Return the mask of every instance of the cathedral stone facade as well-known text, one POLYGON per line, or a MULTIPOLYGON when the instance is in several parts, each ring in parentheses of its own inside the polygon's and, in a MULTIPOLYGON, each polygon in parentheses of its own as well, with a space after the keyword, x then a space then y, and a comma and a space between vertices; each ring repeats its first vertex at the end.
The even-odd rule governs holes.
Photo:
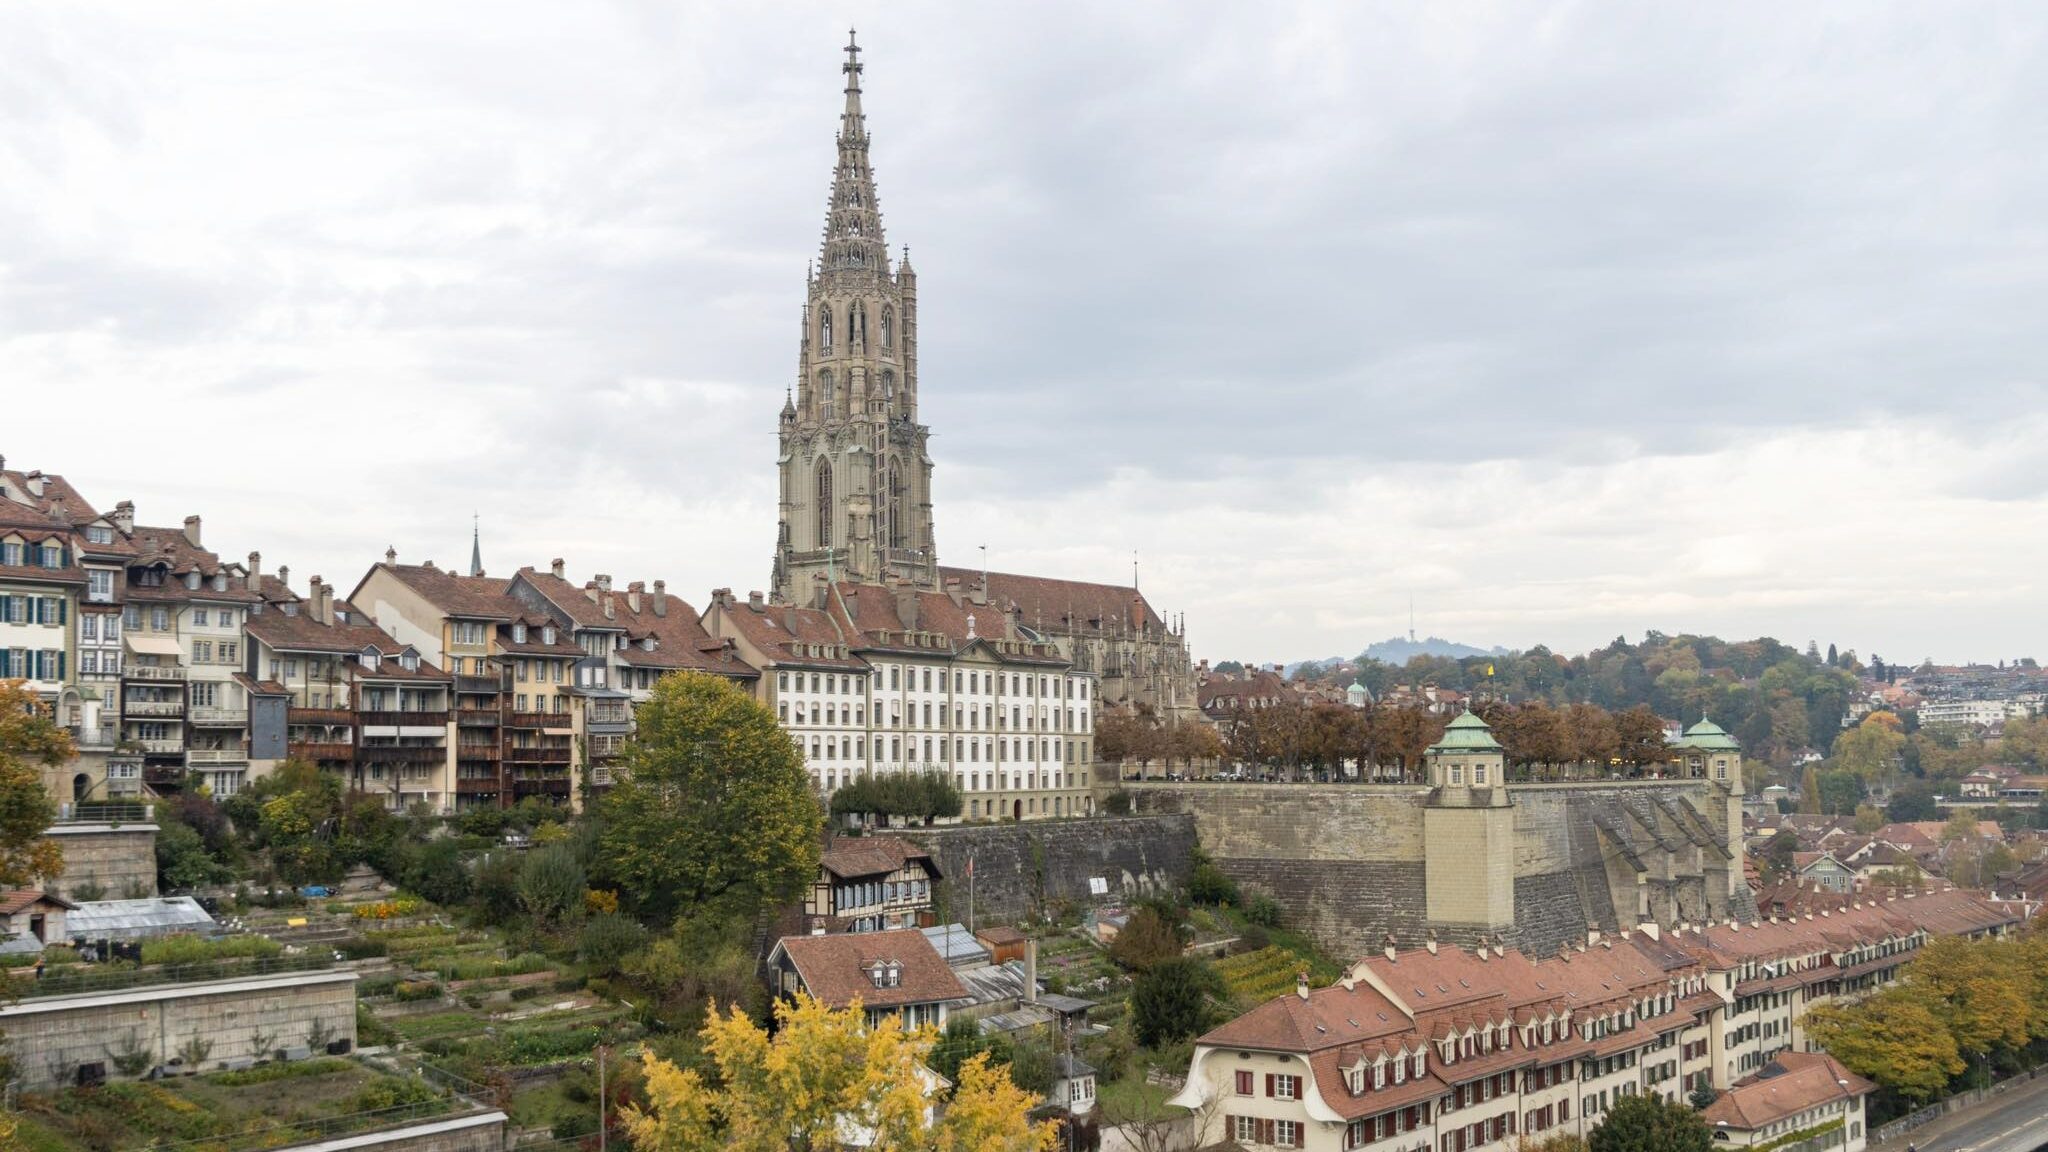
POLYGON ((873 585, 940 593, 997 609, 1006 634, 1026 643, 1050 643, 1074 668, 1099 678, 1103 706, 1150 708, 1165 719, 1199 720, 1194 672, 1182 628, 1160 616, 1133 585, 1104 584, 940 567, 935 541, 929 428, 918 421, 917 284, 906 251, 893 265, 884 236, 863 110, 861 50, 850 40, 846 50, 844 101, 820 259, 807 278, 795 385, 779 416, 779 517, 771 586, 774 603, 825 609, 840 585, 873 585))
POLYGON ((862 109, 860 49, 850 41, 847 50, 845 99, 820 260, 807 279, 795 389, 781 412, 779 431, 779 526, 772 587, 782 602, 810 602, 815 588, 835 579, 864 583, 905 582, 924 589, 935 589, 937 565, 932 510, 929 429, 918 421, 916 279, 906 252, 892 270, 869 157, 869 140, 862 109))

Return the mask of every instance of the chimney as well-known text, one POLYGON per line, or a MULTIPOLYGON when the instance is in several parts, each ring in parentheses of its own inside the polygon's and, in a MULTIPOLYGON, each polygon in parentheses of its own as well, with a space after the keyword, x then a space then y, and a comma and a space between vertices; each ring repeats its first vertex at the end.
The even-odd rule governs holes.
POLYGON ((644 583, 636 581, 629 584, 627 591, 627 600, 630 611, 636 615, 640 614, 642 598, 645 587, 644 583))
POLYGON ((281 565, 278 571, 278 580, 288 594, 289 590, 289 579, 290 569, 288 565, 281 565))
POLYGON ((135 506, 132 501, 125 500, 118 503, 113 514, 110 518, 116 527, 124 534, 131 534, 134 528, 135 512, 135 506))
POLYGON ((652 609, 655 616, 665 618, 667 610, 666 581, 658 579, 653 582, 652 609))
POLYGON ((816 573, 814 577, 814 609, 823 610, 828 608, 830 600, 830 584, 826 576, 822 573, 816 573))
POLYGON ((960 582, 957 578, 948 578, 945 582, 944 591, 955 607, 961 606, 963 599, 963 594, 960 582))
POLYGON ((311 578, 309 586, 309 616, 322 624, 331 623, 331 617, 327 609, 325 584, 318 574, 311 578))
POLYGON ((260 591, 261 581, 261 553, 253 551, 247 556, 247 568, 246 585, 248 591, 255 592, 260 591))
POLYGON ((395 565, 397 560, 398 554, 394 546, 388 546, 385 555, 385 563, 388 565, 395 565))
POLYGON ((564 578, 565 566, 565 560, 561 558, 555 558, 551 560, 550 569, 552 575, 556 578, 564 578))
POLYGON ((790 607, 785 609, 783 624, 786 631, 793 636, 797 633, 797 616, 795 607, 790 607))
POLYGON ((919 628, 919 602, 915 590, 907 586, 897 588, 896 597, 897 614, 905 629, 913 631, 919 628))
POLYGON ((1296 991, 1297 997, 1304 1001, 1309 999, 1310 986, 1308 973, 1300 970, 1297 974, 1296 991))
POLYGON ((1027 939, 1025 943, 1024 962, 1024 1002, 1028 1004, 1037 1003, 1037 945, 1035 939, 1027 939))
POLYGON ((608 593, 612 591, 612 577, 608 574, 601 573, 596 575, 595 579, 599 590, 608 593))
POLYGON ((1383 950, 1385 958, 1391 962, 1396 960, 1398 950, 1396 938, 1389 932, 1385 937, 1383 950))
POLYGON ((31 495, 39 497, 44 495, 46 486, 45 477, 39 469, 27 473, 24 477, 25 485, 31 495))
POLYGON ((601 601, 603 611, 607 620, 615 619, 615 599, 607 589, 601 601))
POLYGON ((749 592, 748 602, 751 609, 757 612, 762 611, 765 606, 764 594, 761 591, 755 590, 749 592))
POLYGON ((1437 935, 1434 929, 1428 931, 1425 947, 1431 955, 1438 955, 1438 942, 1437 935))
POLYGON ((587 599, 594 603, 599 603, 599 599, 598 586, 595 580, 586 582, 583 589, 587 599))
POLYGON ((1587 934, 1587 938, 1586 942, 1589 946, 1598 943, 1601 938, 1601 932, 1597 929, 1590 929, 1587 934))
POLYGON ((1655 921, 1647 920, 1638 925, 1639 929, 1653 941, 1661 940, 1660 927, 1655 921))
POLYGON ((191 515, 184 518, 183 527, 184 536, 193 548, 203 547, 201 540, 201 517, 197 515, 191 515))

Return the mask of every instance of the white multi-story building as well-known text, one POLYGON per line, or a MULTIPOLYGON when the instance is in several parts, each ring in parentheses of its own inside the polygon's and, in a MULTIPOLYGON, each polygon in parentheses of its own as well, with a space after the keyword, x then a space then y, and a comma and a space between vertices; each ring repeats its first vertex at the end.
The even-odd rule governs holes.
POLYGON ((1966 725, 1987 728, 2001 726, 2007 719, 2027 715, 2031 712, 2028 703, 2017 700, 1967 699, 1968 700, 1926 701, 1916 710, 1921 726, 1946 725, 1966 725))

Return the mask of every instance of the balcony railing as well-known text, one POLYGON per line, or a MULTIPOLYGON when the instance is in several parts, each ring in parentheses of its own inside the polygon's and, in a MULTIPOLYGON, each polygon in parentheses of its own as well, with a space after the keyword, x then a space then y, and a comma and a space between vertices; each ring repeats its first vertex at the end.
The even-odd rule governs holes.
POLYGON ((60 803, 55 823, 142 823, 154 820, 154 807, 149 804, 100 803, 60 803))
POLYGON ((589 724, 619 725, 629 723, 632 717, 631 712, 624 708, 591 708, 586 713, 586 719, 589 724))
POLYGON ((194 766, 209 765, 245 764, 248 760, 247 751, 240 749, 189 749, 187 753, 188 763, 194 766))
POLYGON ((506 750, 504 759, 515 764, 547 764, 566 765, 570 762, 571 750, 567 747, 542 747, 538 748, 514 748, 506 750))
POLYGON ((136 664, 131 664, 124 668, 122 674, 124 678, 134 680, 184 681, 187 670, 181 666, 152 666, 136 664))
POLYGON ((457 693, 470 694, 495 694, 503 690, 505 684, 501 678, 488 676, 457 675, 454 679, 454 689, 457 693))
POLYGON ((456 791, 460 794, 495 794, 502 791, 503 786, 499 777, 494 775, 486 777, 459 777, 456 782, 456 791))
POLYGON ((611 767, 599 765, 591 768, 590 775, 590 782, 593 787, 607 787, 613 784, 618 774, 611 767))
POLYGON ((103 750, 113 748, 118 742, 119 737, 115 729, 106 727, 90 728, 79 726, 69 730, 75 746, 82 750, 103 750))
POLYGON ((440 747, 373 745, 363 745, 356 749, 355 759, 360 763, 443 764, 447 758, 447 749, 440 747))
POLYGON ((177 755, 184 751, 183 739, 158 739, 156 740, 137 740, 133 741, 146 755, 177 755))
POLYGON ((570 713, 526 712, 512 712, 508 722, 511 726, 526 728, 566 728, 571 726, 572 720, 570 713))
POLYGON ((350 725, 355 722, 355 715, 351 710, 344 708, 318 708, 293 706, 288 709, 287 719, 289 724, 319 724, 350 725))
POLYGON ((249 711, 245 708, 193 707, 188 711, 188 717, 192 723, 200 725, 243 726, 247 724, 249 711))
POLYGON ((445 726, 451 717, 447 711, 430 712, 418 711, 364 711, 356 714, 357 721, 366 726, 397 726, 418 727, 445 726))
POLYGON ((456 747, 458 761, 483 761, 496 762, 502 759, 502 749, 496 744, 479 744, 459 743, 456 747))
POLYGON ((353 760, 354 746, 350 743, 295 741, 288 744, 288 754, 295 758, 314 761, 330 760, 337 761, 353 760))
POLYGON ((128 699, 123 701, 123 711, 125 715, 144 717, 176 717, 184 715, 186 710, 182 701, 161 701, 128 699))
POLYGON ((532 794, 567 796, 571 790, 571 781, 564 777, 553 777, 549 778, 521 778, 514 781, 514 793, 522 796, 532 794))
POLYGON ((500 712, 494 710, 472 709, 459 709, 456 713, 458 725, 466 727, 498 727, 501 722, 500 712))

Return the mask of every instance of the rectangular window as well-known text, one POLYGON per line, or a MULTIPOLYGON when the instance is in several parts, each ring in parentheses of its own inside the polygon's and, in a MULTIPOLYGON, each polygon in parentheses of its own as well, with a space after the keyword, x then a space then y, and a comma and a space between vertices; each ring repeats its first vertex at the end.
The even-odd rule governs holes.
POLYGON ((1254 1094, 1254 1074, 1251 1070, 1240 1069, 1235 1072, 1235 1090, 1237 1095, 1244 1096, 1250 1096, 1254 1094))
POLYGON ((1291 1100, 1298 1098, 1300 1089, 1300 1077, 1291 1075, 1275 1075, 1274 1080, 1274 1096, 1279 1099, 1291 1100))
POLYGON ((113 595, 113 573, 109 571, 97 570, 88 572, 88 599, 97 602, 106 602, 111 600, 113 595))
POLYGON ((196 626, 206 626, 209 622, 209 614, 207 609, 203 608, 194 608, 192 611, 192 623, 196 626))
POLYGON ((1301 1147, 1302 1126, 1297 1122, 1290 1120, 1277 1120, 1274 1126, 1275 1137, 1274 1142, 1278 1147, 1301 1147))

